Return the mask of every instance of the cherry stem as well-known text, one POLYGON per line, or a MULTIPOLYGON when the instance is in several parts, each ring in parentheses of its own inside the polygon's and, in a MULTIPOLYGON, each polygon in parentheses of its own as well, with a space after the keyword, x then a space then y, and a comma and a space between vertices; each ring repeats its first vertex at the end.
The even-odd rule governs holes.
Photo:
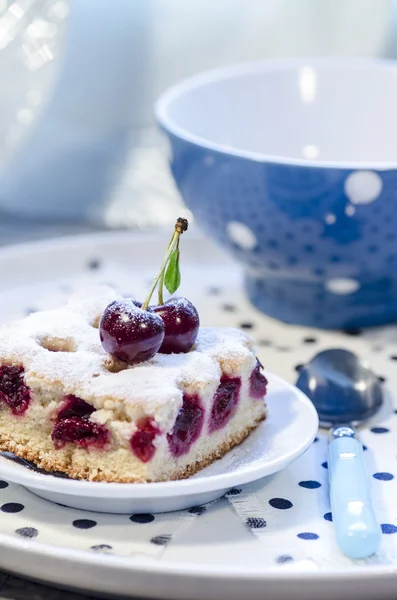
MULTIPOLYGON (((163 305, 164 301, 163 294, 164 284, 165 272, 165 268, 161 271, 160 280, 159 278, 158 297, 158 304, 159 306, 163 305)), ((170 249, 173 243, 175 236, 175 230, 168 246, 167 251, 170 249)))
MULTIPOLYGON (((172 237, 170 242, 159 272, 155 278, 152 284, 148 294, 141 307, 143 310, 147 310, 151 299, 155 289, 161 279, 161 287, 163 283, 165 271, 171 255, 179 243, 179 239, 182 233, 187 230, 188 226, 188 222, 186 219, 178 218, 175 226, 175 230, 172 237)), ((159 291, 159 304, 163 304, 163 292, 162 287, 159 291)))

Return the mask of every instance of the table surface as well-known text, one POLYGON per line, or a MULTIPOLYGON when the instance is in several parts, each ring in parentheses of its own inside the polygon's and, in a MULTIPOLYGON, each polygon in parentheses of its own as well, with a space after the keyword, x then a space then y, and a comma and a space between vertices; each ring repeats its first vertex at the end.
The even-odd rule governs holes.
POLYGON ((32 582, 0 572, 0 600, 88 600, 92 597, 72 592, 58 590, 32 582))

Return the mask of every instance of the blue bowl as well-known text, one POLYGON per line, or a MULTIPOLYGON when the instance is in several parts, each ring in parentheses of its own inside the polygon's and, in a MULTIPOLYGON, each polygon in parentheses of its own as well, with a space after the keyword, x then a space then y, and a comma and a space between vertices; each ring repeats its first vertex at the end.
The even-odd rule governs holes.
POLYGON ((395 133, 397 119, 397 67, 395 62, 366 60, 344 61, 323 59, 319 60, 274 61, 219 70, 195 77, 167 91, 159 100, 156 107, 157 118, 172 146, 171 170, 184 200, 200 227, 244 264, 246 290, 251 301, 259 310, 285 322, 325 328, 353 328, 383 324, 397 319, 397 140, 395 133))

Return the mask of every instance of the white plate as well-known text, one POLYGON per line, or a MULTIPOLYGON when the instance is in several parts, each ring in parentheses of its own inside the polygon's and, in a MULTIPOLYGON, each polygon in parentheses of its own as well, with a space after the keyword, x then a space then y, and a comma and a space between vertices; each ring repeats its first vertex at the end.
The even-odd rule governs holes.
POLYGON ((101 483, 80 481, 56 477, 29 469, 4 456, 0 456, 0 478, 22 485, 41 497, 70 507, 99 512, 124 514, 133 513, 156 513, 180 510, 210 502, 222 496, 231 488, 255 481, 263 477, 271 475, 288 465, 305 451, 311 444, 316 435, 318 427, 317 414, 311 402, 297 388, 266 372, 269 381, 267 401, 270 415, 245 442, 231 451, 224 457, 189 479, 179 481, 136 484, 101 483))
MULTIPOLYGON (((258 600, 263 598, 330 599, 338 596, 363 600, 395 598, 397 579, 397 520, 395 506, 397 494, 397 468, 393 448, 397 447, 397 415, 391 412, 380 417, 375 431, 366 430, 360 434, 369 451, 365 453, 373 485, 373 494, 379 520, 384 530, 381 554, 365 562, 347 560, 338 550, 329 516, 326 461, 327 443, 325 434, 293 463, 274 474, 238 489, 203 509, 193 509, 167 514, 121 515, 82 511, 46 501, 17 484, 0 482, 0 568, 54 584, 77 587, 96 593, 174 599, 258 600)), ((182 294, 187 295, 199 309, 203 325, 253 326, 250 330, 258 343, 260 360, 269 370, 292 382, 296 379, 295 365, 307 361, 316 351, 332 346, 344 346, 369 359, 378 374, 386 377, 391 391, 397 387, 396 363, 388 357, 397 355, 395 327, 373 330, 361 336, 352 336, 283 325, 260 314, 250 306, 242 293, 240 270, 212 245, 190 232, 182 240, 182 294)), ((72 288, 91 282, 104 281, 121 285, 121 290, 143 298, 169 236, 124 234, 116 233, 50 241, 0 250, 0 321, 19 317, 31 308, 44 308, 59 305, 72 288)), ((273 418, 281 408, 272 390, 270 397, 273 418)), ((297 406, 296 392, 292 392, 287 403, 297 406)), ((272 378, 272 387, 279 385, 272 378)))

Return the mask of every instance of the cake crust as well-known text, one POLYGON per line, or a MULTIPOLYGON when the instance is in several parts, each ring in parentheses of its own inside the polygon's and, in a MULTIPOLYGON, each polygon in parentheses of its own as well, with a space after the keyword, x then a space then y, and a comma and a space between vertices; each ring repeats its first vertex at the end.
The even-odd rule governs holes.
MULTIPOLYGON (((99 470, 95 473, 91 474, 84 469, 76 467, 64 458, 48 455, 38 452, 36 448, 30 444, 23 445, 16 442, 11 437, 7 438, 3 433, 0 439, 0 451, 5 452, 10 452, 19 458, 27 460, 33 463, 37 467, 46 471, 50 474, 56 472, 64 473, 69 477, 73 479, 86 480, 97 482, 136 483, 153 482, 149 479, 128 477, 115 477, 112 473, 99 470)), ((255 423, 247 427, 241 432, 219 446, 212 454, 208 455, 205 459, 189 465, 176 472, 170 477, 163 479, 156 478, 156 481, 177 480, 188 478, 214 462, 220 459, 232 449, 241 444, 258 426, 262 421, 266 419, 266 415, 262 415, 257 419, 255 423)))

